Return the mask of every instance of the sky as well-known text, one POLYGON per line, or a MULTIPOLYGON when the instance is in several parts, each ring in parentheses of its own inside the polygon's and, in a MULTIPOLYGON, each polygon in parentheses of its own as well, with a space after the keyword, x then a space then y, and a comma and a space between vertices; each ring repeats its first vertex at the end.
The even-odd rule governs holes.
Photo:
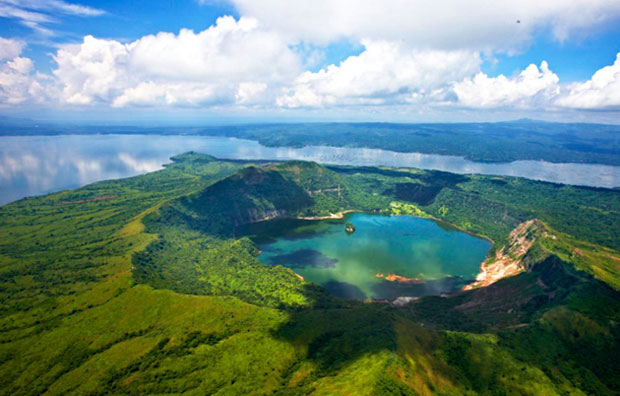
POLYGON ((366 0, 113 0, 97 1, 41 0, 0 0, 0 115, 45 120, 94 123, 181 124, 292 121, 372 121, 421 122, 494 121, 526 117, 554 121, 620 123, 620 1, 616 0, 366 0))

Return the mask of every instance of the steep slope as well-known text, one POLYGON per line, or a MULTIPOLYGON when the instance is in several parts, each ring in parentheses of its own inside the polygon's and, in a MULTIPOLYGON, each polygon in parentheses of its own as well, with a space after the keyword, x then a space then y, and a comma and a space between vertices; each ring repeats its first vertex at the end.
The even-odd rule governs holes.
POLYGON ((481 265, 480 272, 477 276, 475 282, 464 287, 464 290, 470 290, 476 288, 487 286, 501 279, 515 275, 526 270, 529 263, 540 258, 535 255, 530 255, 532 249, 539 238, 544 237, 556 238, 548 234, 539 220, 534 219, 522 223, 518 226, 509 234, 507 243, 503 246, 495 251, 495 254, 485 260, 481 265))
POLYGON ((171 203, 165 210, 170 217, 177 213, 182 220, 208 233, 226 236, 233 236, 237 227, 245 224, 277 218, 327 214, 346 208, 350 205, 346 180, 337 174, 315 163, 294 161, 282 164, 268 165, 261 167, 251 165, 195 194, 180 199, 171 203))
POLYGON ((236 174, 214 184, 200 193, 182 200, 182 204, 192 209, 200 216, 211 219, 217 218, 221 223, 236 226, 247 223, 270 219, 291 213, 295 213, 312 204, 311 198, 299 185, 288 179, 275 170, 266 170, 254 166, 250 166, 241 170, 236 174))
POLYGON ((449 365, 460 367, 469 374, 467 380, 475 392, 485 394, 485 389, 503 389, 506 394, 511 386, 516 394, 542 394, 543 388, 535 388, 546 382, 547 392, 554 394, 570 393, 569 389, 596 395, 616 395, 620 389, 620 379, 617 375, 620 331, 620 293, 599 280, 554 256, 550 256, 530 264, 525 272, 500 280, 490 285, 445 298, 431 296, 400 310, 405 315, 428 328, 449 329, 448 338, 453 340, 445 347, 450 351, 449 365), (538 378, 520 388, 511 381, 526 380, 523 375, 538 378), (519 362, 512 371, 508 362, 513 359, 519 362), (477 356, 469 355, 476 349, 477 356))

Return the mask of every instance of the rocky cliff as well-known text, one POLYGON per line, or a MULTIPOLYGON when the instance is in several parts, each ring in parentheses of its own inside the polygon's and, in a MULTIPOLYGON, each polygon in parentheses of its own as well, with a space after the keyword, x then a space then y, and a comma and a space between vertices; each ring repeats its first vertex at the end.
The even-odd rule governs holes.
POLYGON ((465 286, 463 290, 467 290, 487 286, 503 278, 515 275, 526 270, 533 261, 539 258, 540 251, 533 255, 532 249, 537 241, 541 238, 547 237, 554 238, 554 236, 545 231, 544 225, 537 219, 532 219, 520 224, 510 233, 506 244, 497 250, 493 256, 489 257, 481 264, 480 271, 474 283, 465 286))

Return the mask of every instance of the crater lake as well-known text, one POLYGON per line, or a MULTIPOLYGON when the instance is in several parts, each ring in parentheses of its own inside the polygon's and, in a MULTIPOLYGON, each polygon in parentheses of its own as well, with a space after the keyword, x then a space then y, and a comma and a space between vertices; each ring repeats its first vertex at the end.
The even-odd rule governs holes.
POLYGON ((352 299, 380 299, 407 296, 415 297, 454 291, 473 281, 491 245, 489 241, 466 233, 433 220, 407 216, 389 216, 361 213, 347 214, 343 220, 334 219, 313 221, 303 220, 275 220, 256 223, 243 228, 241 233, 251 236, 262 250, 257 259, 268 265, 282 265, 290 268, 305 279, 323 286, 334 295, 352 299), (354 225, 355 233, 345 233, 345 225, 348 221, 354 225))

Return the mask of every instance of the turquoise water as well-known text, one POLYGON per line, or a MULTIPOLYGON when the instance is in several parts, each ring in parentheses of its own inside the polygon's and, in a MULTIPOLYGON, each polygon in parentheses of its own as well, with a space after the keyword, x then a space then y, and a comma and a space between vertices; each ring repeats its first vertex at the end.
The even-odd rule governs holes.
POLYGON ((355 213, 342 220, 306 221, 274 221, 255 224, 246 232, 263 237, 256 240, 263 251, 258 257, 261 262, 272 265, 280 264, 289 267, 309 281, 322 285, 335 295, 355 299, 376 298, 391 298, 399 296, 419 296, 455 290, 472 281, 478 273, 480 264, 486 256, 491 244, 487 241, 457 230, 448 228, 432 220, 406 216, 391 217, 378 215, 355 213), (355 234, 348 234, 343 230, 346 221, 353 223, 356 228, 355 234), (416 279, 391 281, 385 279, 389 274, 416 279))

